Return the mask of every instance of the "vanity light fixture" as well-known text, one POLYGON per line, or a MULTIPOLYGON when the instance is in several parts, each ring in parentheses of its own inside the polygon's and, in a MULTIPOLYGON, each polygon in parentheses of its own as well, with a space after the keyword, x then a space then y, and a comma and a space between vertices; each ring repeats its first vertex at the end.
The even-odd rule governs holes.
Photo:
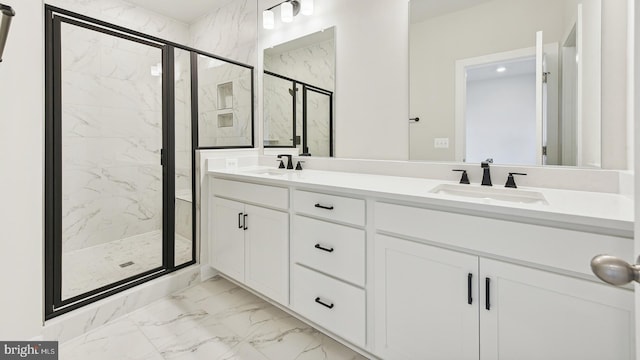
POLYGON ((314 8, 314 4, 313 0, 285 0, 263 11, 263 29, 274 29, 275 25, 275 15, 273 9, 279 6, 280 8, 280 15, 282 23, 289 23, 293 21, 294 17, 300 13, 308 16, 313 14, 314 8))
POLYGON ((10 27, 12 19, 15 15, 15 11, 8 5, 0 4, 0 62, 2 62, 2 56, 7 40, 8 34, 10 27))
POLYGON ((263 25, 264 29, 274 29, 275 23, 275 15, 273 11, 271 10, 266 10, 264 11, 263 12, 263 25))
POLYGON ((496 70, 496 72, 501 73, 505 72, 507 70, 506 67, 502 66, 500 68, 499 66, 496 70))
POLYGON ((290 2, 285 2, 281 4, 281 18, 282 22, 287 23, 289 23, 293 21, 294 13, 294 5, 290 2))

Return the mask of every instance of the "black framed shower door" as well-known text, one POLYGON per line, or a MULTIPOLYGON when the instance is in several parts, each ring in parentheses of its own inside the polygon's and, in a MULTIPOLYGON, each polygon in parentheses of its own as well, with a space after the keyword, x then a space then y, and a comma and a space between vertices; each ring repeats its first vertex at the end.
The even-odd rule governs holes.
POLYGON ((161 41, 74 13, 47 6, 45 22, 46 36, 46 110, 45 269, 45 314, 48 319, 195 263, 195 153, 197 125, 191 116, 191 143, 188 148, 191 155, 191 250, 186 261, 176 265, 176 161, 174 47, 161 41), (113 260, 118 254, 90 252, 103 251, 109 246, 116 250, 129 246, 131 251, 140 244, 148 245, 159 253, 130 255, 136 258, 118 265, 124 268, 153 255, 154 260, 122 274, 109 270, 117 276, 91 279, 84 288, 68 290, 70 278, 86 275, 92 276, 93 267, 106 258, 113 260), (140 60, 140 69, 125 63, 127 56, 140 60), (99 225, 87 230, 88 222, 100 216, 99 225), (128 217, 138 221, 123 225, 117 222, 128 217), (98 51, 99 60, 91 59, 90 51, 98 51), (85 212, 69 220, 78 209, 85 212), (62 268, 76 261, 76 268, 62 268), (149 129, 149 135, 140 135, 145 127, 149 129), (100 136, 99 131, 108 132, 109 136, 100 136), (109 57, 119 64, 108 64, 109 57), (132 176, 143 178, 129 181, 132 176))
POLYGON ((274 78, 286 81, 291 83, 289 90, 291 97, 291 145, 264 145, 265 148, 295 148, 300 147, 301 155, 325 156, 334 157, 333 115, 334 109, 333 103, 334 97, 333 92, 307 83, 299 80, 269 71, 265 70, 263 74, 274 78), (314 133, 320 128, 323 128, 320 141, 309 141, 319 134, 314 133), (302 89, 301 108, 301 114, 299 114, 298 93, 298 89, 302 89), (308 123, 319 122, 326 122, 319 127, 317 126, 312 128, 308 123), (323 104, 326 109, 319 109, 323 104), (324 121, 317 117, 325 117, 324 121))

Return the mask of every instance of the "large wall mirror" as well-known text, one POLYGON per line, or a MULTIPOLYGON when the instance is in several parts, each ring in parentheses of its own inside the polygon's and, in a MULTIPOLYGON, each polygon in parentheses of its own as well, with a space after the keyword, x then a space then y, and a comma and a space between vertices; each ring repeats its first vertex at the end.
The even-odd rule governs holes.
POLYGON ((601 59, 602 29, 603 0, 452 0, 410 0, 410 160, 462 161, 477 163, 488 158, 503 164, 601 167, 601 59))
POLYGON ((263 55, 263 90, 264 148, 298 148, 298 152, 303 155, 329 157, 333 155, 333 124, 335 77, 335 35, 334 28, 329 28, 265 49, 263 55))

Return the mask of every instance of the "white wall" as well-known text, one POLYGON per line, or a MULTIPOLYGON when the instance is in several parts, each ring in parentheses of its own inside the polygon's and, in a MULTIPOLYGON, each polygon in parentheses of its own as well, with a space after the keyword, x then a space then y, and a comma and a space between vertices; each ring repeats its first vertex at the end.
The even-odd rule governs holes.
POLYGON ((627 143, 632 142, 633 137, 627 139, 627 113, 627 84, 631 78, 627 70, 627 66, 628 4, 628 0, 602 0, 602 15, 603 19, 602 26, 602 104, 602 167, 609 169, 633 169, 628 167, 627 156, 627 143))
MULTIPOLYGON (((407 84, 408 68, 408 3, 403 0, 324 0, 315 2, 314 16, 308 17, 299 14, 291 24, 282 24, 277 19, 279 14, 276 10, 276 27, 272 30, 263 30, 261 18, 258 22, 260 49, 276 45, 332 26, 336 26, 335 148, 335 156, 340 157, 377 159, 408 159, 408 88, 407 84)), ((265 9, 279 2, 274 0, 258 0, 259 10, 265 9)), ((258 52, 258 73, 262 71, 262 51, 258 52)), ((259 77, 257 97, 262 96, 262 81, 259 77)), ((262 119, 261 103, 258 118, 262 119)))
POLYGON ((23 340, 38 335, 43 317, 43 192, 44 164, 43 156, 44 122, 43 91, 44 84, 43 19, 42 0, 6 0, 2 3, 13 7, 17 14, 12 24, 0 69, 0 137, 0 196, 4 204, 0 209, 0 226, 2 233, 0 244, 0 272, 3 294, 0 298, 0 338, 6 340, 23 340))

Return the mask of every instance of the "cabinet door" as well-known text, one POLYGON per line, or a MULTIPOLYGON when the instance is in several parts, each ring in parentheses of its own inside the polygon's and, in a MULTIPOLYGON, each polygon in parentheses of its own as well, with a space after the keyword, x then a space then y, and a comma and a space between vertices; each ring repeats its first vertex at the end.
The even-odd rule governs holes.
POLYGON ((237 202, 219 198, 213 196, 211 204, 212 207, 210 212, 214 218, 210 222, 212 228, 209 234, 213 234, 210 253, 211 265, 216 269, 240 282, 244 282, 244 257, 245 249, 243 224, 244 204, 237 202))
POLYGON ((540 359, 551 360, 582 359, 634 359, 633 295, 632 291, 601 284, 492 260, 480 259, 481 281, 480 295, 482 300, 480 308, 481 359, 540 359), (489 310, 486 309, 486 282, 489 278, 489 310))
POLYGON ((246 285, 283 304, 288 304, 289 264, 289 218, 287 213, 254 206, 246 205, 245 209, 247 214, 245 235, 246 253, 246 268, 245 281, 246 285))
POLYGON ((445 360, 478 359, 479 348, 478 281, 478 257, 382 235, 376 235, 375 244, 375 344, 376 354, 386 359, 445 360), (467 292, 471 282, 471 293, 467 292))

